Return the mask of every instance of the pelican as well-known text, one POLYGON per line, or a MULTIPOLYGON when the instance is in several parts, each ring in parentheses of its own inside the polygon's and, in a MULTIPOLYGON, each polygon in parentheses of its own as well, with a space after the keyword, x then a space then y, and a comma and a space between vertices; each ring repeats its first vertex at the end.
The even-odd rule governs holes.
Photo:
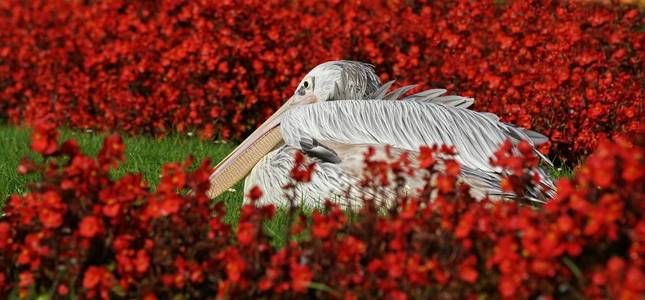
MULTIPOLYGON (((244 187, 245 196, 253 186, 259 186, 264 195, 259 202, 286 205, 283 188, 288 182, 296 151, 301 151, 317 163, 311 182, 302 184, 297 190, 297 196, 305 205, 318 206, 326 199, 339 199, 339 194, 356 199, 358 182, 362 179, 363 154, 370 146, 380 150, 386 147, 398 154, 407 152, 414 158, 422 145, 449 145, 456 150, 456 159, 460 164, 460 180, 471 185, 471 195, 478 199, 507 195, 500 190, 501 170, 490 164, 490 158, 503 141, 509 140, 515 145, 525 139, 544 162, 551 164, 535 147, 548 141, 546 137, 538 133, 501 122, 497 115, 467 109, 475 102, 472 98, 445 94, 446 89, 431 89, 404 97, 414 86, 405 86, 391 91, 393 80, 382 85, 372 65, 360 62, 343 60, 322 63, 310 71, 299 83, 292 97, 217 165, 210 177, 211 186, 208 195, 213 198, 221 194, 246 176, 244 187)), ((540 187, 529 191, 530 199, 539 202, 547 201, 554 193, 554 185, 545 171, 537 168, 541 180, 540 187)), ((409 178, 408 185, 414 191, 421 183, 420 178, 409 178)), ((343 206, 359 204, 355 200, 336 200, 343 206)))

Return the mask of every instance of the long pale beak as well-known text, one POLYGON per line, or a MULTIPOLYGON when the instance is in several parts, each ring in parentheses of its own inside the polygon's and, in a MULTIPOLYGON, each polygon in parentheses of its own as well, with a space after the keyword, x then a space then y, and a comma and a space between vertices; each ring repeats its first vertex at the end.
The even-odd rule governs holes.
POLYGON ((247 175, 259 160, 272 150, 283 141, 279 126, 284 113, 296 105, 316 102, 311 97, 307 99, 303 99, 293 96, 247 138, 217 165, 214 172, 210 176, 210 181, 211 185, 207 194, 211 199, 216 197, 231 187, 247 175))

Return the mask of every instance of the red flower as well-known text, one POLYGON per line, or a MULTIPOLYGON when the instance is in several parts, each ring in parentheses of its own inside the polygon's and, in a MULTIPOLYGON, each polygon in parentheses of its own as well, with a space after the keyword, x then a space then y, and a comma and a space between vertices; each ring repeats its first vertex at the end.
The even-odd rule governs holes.
POLYGON ((11 238, 11 229, 9 224, 5 222, 0 222, 0 250, 6 247, 12 243, 11 238))
POLYGON ((98 217, 92 216, 88 216, 84 218, 83 219, 79 225, 79 234, 84 237, 87 238, 91 238, 98 234, 101 230, 101 222, 98 217))
POLYGON ((329 236, 329 235, 333 229, 333 223, 329 221, 317 211, 312 212, 312 218, 313 224, 312 233, 315 237, 319 239, 323 239, 329 236))
POLYGON ((124 145, 121 137, 117 134, 112 134, 104 139, 102 148, 98 156, 99 160, 103 166, 108 166, 117 167, 119 162, 124 161, 124 157, 125 145, 124 145))
POLYGON ((298 182, 307 182, 311 181, 312 174, 315 169, 315 162, 307 163, 305 161, 305 157, 302 153, 298 151, 295 155, 295 162, 290 174, 291 178, 292 178, 298 182))
POLYGON ((147 254, 144 250, 139 250, 135 259, 135 267, 137 272, 142 273, 146 272, 148 269, 150 264, 150 260, 148 255, 147 254))
POLYGON ((255 201, 259 200, 262 196, 262 194, 263 194, 261 190, 258 186, 254 186, 249 192, 247 196, 251 201, 255 201))
POLYGON ((476 259, 474 256, 470 256, 464 260, 459 269, 459 274, 460 278, 466 282, 471 283, 471 284, 476 282, 478 278, 478 273, 475 267, 476 259))
POLYGON ((445 162, 446 166, 446 172, 448 175, 455 176, 459 176, 460 174, 460 166, 458 162, 454 160, 449 160, 445 162))
POLYGON ((47 208, 44 208, 39 211, 39 218, 45 227, 50 228, 54 228, 59 227, 62 223, 62 214, 58 212, 54 211, 51 210, 47 208))
POLYGON ((246 263, 237 253, 227 258, 226 268, 226 272, 230 281, 234 283, 240 281, 243 272, 246 267, 246 263))
POLYGON ((313 276, 313 274, 310 269, 306 266, 298 264, 292 264, 290 272, 290 275, 292 279, 292 286, 294 291, 298 293, 306 291, 313 276))
POLYGON ((431 167, 435 162, 434 158, 434 154, 436 151, 436 149, 427 147, 428 146, 421 146, 420 149, 420 153, 418 157, 419 163, 419 167, 425 169, 431 167))
POLYGON ((181 208, 182 200, 179 196, 173 195, 167 195, 162 201, 161 199, 159 206, 161 216, 165 216, 177 213, 180 209, 181 208))
POLYGON ((449 193, 453 191, 455 187, 455 179, 444 175, 439 175, 437 178, 437 186, 439 190, 443 193, 449 193))
POLYGON ((57 290, 58 294, 62 296, 66 296, 69 292, 69 290, 67 286, 63 284, 59 285, 57 290))
POLYGON ((242 245, 250 245, 254 240, 256 236, 257 230, 254 224, 247 222, 243 222, 238 225, 238 229, 237 236, 238 242, 242 245))
POLYGON ((34 123, 34 131, 31 135, 32 144, 31 145, 31 149, 34 151, 44 155, 49 155, 54 153, 57 149, 57 141, 59 134, 54 123, 50 123, 50 122, 47 118, 34 123))
POLYGON ((516 293, 517 288, 515 282, 511 278, 507 277, 502 277, 499 282, 498 287, 500 293, 503 297, 508 298, 513 297, 516 293))
POLYGON ((83 287, 86 289, 94 289, 101 281, 106 271, 105 267, 90 266, 86 271, 83 278, 83 287))
POLYGON ((28 272, 23 272, 19 274, 19 286, 22 287, 28 287, 33 285, 34 283, 34 278, 33 273, 26 271, 28 272))

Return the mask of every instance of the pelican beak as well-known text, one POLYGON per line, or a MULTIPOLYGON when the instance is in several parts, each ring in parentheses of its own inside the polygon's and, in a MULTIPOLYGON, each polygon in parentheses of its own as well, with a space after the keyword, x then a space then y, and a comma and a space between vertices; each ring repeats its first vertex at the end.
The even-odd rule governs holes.
POLYGON ((283 141, 279 126, 283 117, 285 112, 296 106, 316 102, 317 100, 314 95, 300 96, 294 95, 261 125, 247 138, 218 164, 210 177, 211 186, 207 193, 211 199, 216 197, 234 185, 248 174, 259 160, 272 150, 283 141))

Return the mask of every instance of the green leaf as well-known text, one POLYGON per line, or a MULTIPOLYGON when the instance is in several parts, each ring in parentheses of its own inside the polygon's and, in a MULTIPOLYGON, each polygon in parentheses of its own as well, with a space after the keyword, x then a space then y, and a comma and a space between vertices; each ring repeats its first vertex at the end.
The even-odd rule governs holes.
POLYGON ((585 280, 584 276, 579 268, 572 260, 567 257, 562 258, 564 264, 569 268, 576 278, 581 284, 584 284, 585 280))
POLYGON ((323 291, 338 296, 340 296, 340 294, 336 291, 323 283, 313 282, 314 281, 310 282, 308 287, 311 289, 323 291))

